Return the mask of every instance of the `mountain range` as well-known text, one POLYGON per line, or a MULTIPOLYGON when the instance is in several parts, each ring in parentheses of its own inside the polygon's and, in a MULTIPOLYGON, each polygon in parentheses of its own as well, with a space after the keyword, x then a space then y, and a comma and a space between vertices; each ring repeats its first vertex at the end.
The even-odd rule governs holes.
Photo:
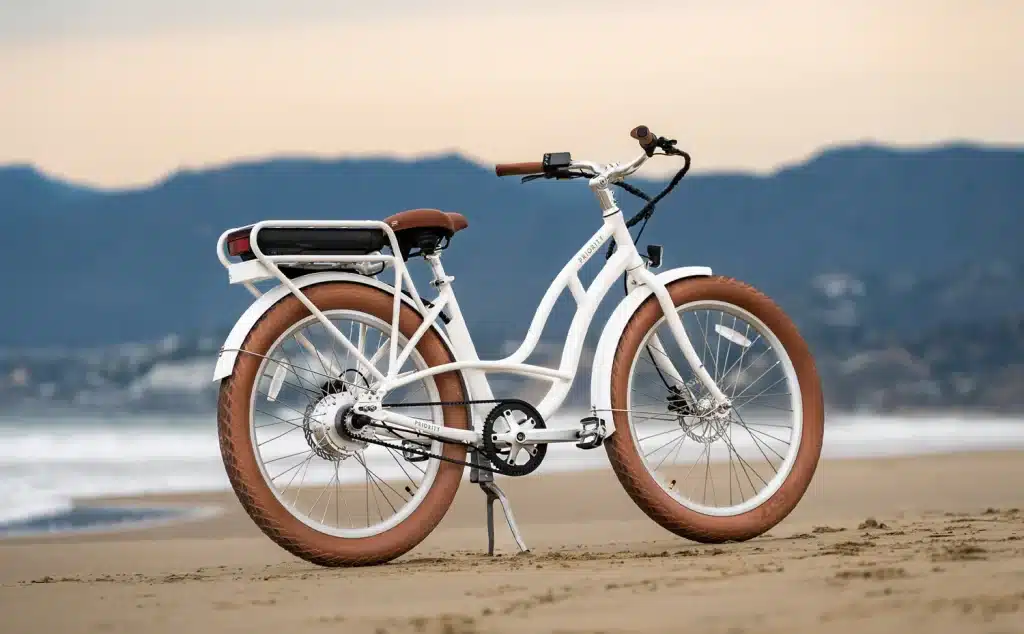
MULTIPOLYGON (((159 340, 169 335, 222 336, 252 299, 243 289, 230 286, 213 250, 222 230, 264 219, 379 219, 405 208, 432 207, 464 213, 471 225, 454 239, 444 258, 468 320, 487 351, 521 337, 550 279, 600 225, 599 211, 584 181, 521 183, 495 177, 492 168, 453 154, 416 160, 366 159, 270 159, 174 173, 153 185, 123 190, 101 190, 62 181, 29 166, 0 167, 0 252, 7 273, 0 280, 8 308, 0 314, 0 348, 10 358, 42 350, 76 350, 159 340)), ((994 332, 1024 311, 1024 150, 955 143, 909 150, 868 144, 834 147, 768 174, 700 173, 700 156, 694 158, 695 171, 659 207, 639 242, 665 245, 665 267, 699 263, 754 284, 775 298, 793 317, 819 355, 842 361, 874 348, 907 347, 945 329, 960 333, 994 332)), ((544 338, 557 341, 571 318, 572 301, 562 298, 544 338)), ((619 192, 619 202, 629 216, 642 202, 619 192)), ((661 180, 630 181, 652 194, 665 184, 661 180)), ((615 289, 597 317, 606 316, 622 292, 615 289)), ((602 259, 596 256, 583 272, 592 278, 602 259)))

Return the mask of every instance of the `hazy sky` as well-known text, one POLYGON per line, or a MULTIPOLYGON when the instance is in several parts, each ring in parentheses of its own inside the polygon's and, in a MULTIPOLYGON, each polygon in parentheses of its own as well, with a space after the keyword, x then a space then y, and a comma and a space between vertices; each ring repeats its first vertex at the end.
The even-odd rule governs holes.
POLYGON ((628 129, 643 122, 693 151, 696 169, 767 169, 802 159, 824 145, 863 140, 918 144, 954 139, 1024 144, 1024 0, 591 0, 587 2, 457 0, 58 0, 3 0, 0 4, 0 163, 32 162, 52 173, 105 186, 149 182, 175 169, 271 155, 416 155, 456 150, 485 162, 537 160, 544 151, 572 151, 576 157, 620 161, 636 152, 628 129))

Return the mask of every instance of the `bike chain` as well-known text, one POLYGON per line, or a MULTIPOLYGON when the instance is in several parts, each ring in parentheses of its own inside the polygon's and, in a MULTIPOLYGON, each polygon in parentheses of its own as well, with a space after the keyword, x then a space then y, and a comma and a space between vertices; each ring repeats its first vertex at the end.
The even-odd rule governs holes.
MULTIPOLYGON (((476 468, 480 470, 498 474, 504 474, 492 466, 472 463, 447 457, 424 449, 396 446, 388 442, 357 436, 358 440, 395 450, 404 453, 410 453, 437 459, 466 467, 476 468)), ((382 404, 381 407, 408 407, 438 405, 449 406, 496 403, 504 402, 494 398, 493 400, 476 400, 454 401, 423 402, 390 404, 382 404)), ((471 444, 443 439, 424 432, 415 432, 419 436, 447 444, 461 445, 470 448, 474 451, 481 451, 471 444)), ((387 424, 374 421, 367 424, 369 426, 383 428, 400 437, 400 432, 387 424)), ((484 454, 490 463, 491 457, 484 454)))

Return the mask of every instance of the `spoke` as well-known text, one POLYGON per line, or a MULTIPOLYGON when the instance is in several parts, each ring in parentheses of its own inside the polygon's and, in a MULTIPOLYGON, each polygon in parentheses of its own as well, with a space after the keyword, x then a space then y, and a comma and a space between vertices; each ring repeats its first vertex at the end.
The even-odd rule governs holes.
MULTIPOLYGON (((366 356, 365 351, 367 332, 367 325, 360 322, 358 330, 358 342, 357 349, 358 353, 364 357, 366 356)), ((363 365, 361 361, 356 363, 356 368, 361 374, 364 370, 363 365)))
POLYGON ((337 341, 335 337, 331 336, 331 334, 321 322, 321 326, 331 343, 331 359, 333 362, 333 366, 339 370, 339 374, 344 375, 344 367, 340 362, 337 353, 336 347, 337 341))
POLYGON ((749 468, 766 487, 768 483, 760 476, 759 472, 742 457, 731 441, 727 439, 723 436, 723 439, 731 449, 733 453, 735 453, 745 474, 750 482, 752 489, 756 496, 757 489, 750 478, 747 468, 749 468))
POLYGON ((341 528, 340 515, 340 508, 343 501, 341 492, 340 481, 340 475, 339 473, 340 461, 334 461, 335 483, 336 502, 335 506, 336 510, 336 527, 341 528))
MULTIPOLYGON (((323 357, 310 341, 310 347, 312 348, 312 352, 320 364, 320 365, 323 370, 325 375, 331 375, 335 373, 329 370, 327 367, 329 360, 326 364, 323 357)), ((329 334, 323 324, 320 324, 322 328, 329 337, 329 334)), ((343 371, 343 367, 339 369, 343 371)))
MULTIPOLYGON (((713 379, 717 385, 719 378, 718 373, 719 367, 719 363, 718 365, 720 346, 722 338, 720 335, 716 338, 716 345, 714 361, 715 371, 715 375, 713 379)), ((725 313, 720 311, 719 330, 723 327, 725 313)))
POLYGON ((706 494, 709 476, 712 481, 711 483, 714 500, 717 504, 717 500, 715 494, 713 480, 713 476, 711 476, 710 460, 711 456, 711 445, 709 442, 706 457, 706 472, 704 486, 704 499, 706 503, 706 494))
MULTIPOLYGON (((312 370, 307 367, 299 367, 294 364, 280 361, 272 358, 266 355, 262 355, 251 351, 239 349, 238 352, 264 359, 268 359, 273 362, 290 367, 295 375, 301 380, 310 383, 304 379, 295 369, 304 370, 310 374, 329 380, 337 380, 342 383, 353 387, 360 388, 361 386, 333 376, 323 374, 312 370)), ((316 384, 309 383, 316 388, 315 392, 322 394, 322 392, 316 384)))
POLYGON ((294 421, 300 421, 304 418, 290 419, 284 419, 269 412, 266 412, 254 407, 254 411, 271 417, 277 419, 278 422, 271 423, 267 423, 260 425, 254 425, 254 429, 257 429, 284 424, 287 424, 297 428, 301 428, 301 425, 296 424, 294 421))
MULTIPOLYGON (((288 368, 300 383, 304 383, 312 386, 312 390, 299 386, 299 389, 312 393, 319 396, 322 392, 318 386, 304 378, 297 370, 297 366, 289 361, 288 361, 286 356, 284 361, 267 357, 272 363, 288 368)), ((282 355, 284 355, 285 341, 281 347, 282 355)))
MULTIPOLYGON (((742 363, 747 352, 753 348, 753 347, 760 338, 760 332, 757 336, 747 347, 743 348, 739 357, 735 362, 726 369, 726 376, 730 373, 734 367, 738 366, 736 370, 736 378, 733 382, 732 389, 729 398, 732 400, 739 385, 739 381, 743 368, 742 363)), ((750 324, 746 324, 744 335, 744 339, 749 340, 749 336, 750 324)))
MULTIPOLYGON (((418 393, 426 387, 422 382, 419 387, 415 391, 411 392, 405 396, 402 400, 396 403, 384 404, 382 405, 388 406, 388 405, 392 406, 404 404, 413 395, 418 393)), ((425 420, 424 418, 420 420, 425 420)))
POLYGON ((301 426, 293 426, 293 427, 282 433, 278 435, 257 444, 257 448, 258 447, 262 446, 267 443, 280 438, 288 434, 293 432, 297 429, 301 429, 301 426))
MULTIPOLYGON (((365 456, 360 457, 357 453, 356 458, 363 466, 373 479, 382 484, 398 496, 404 501, 408 501, 399 492, 392 487, 369 468, 365 460, 365 456)), ((378 486, 383 496, 384 491, 378 486)), ((390 506, 390 500, 389 502, 385 495, 385 501, 388 501, 390 506)), ((393 512, 397 512, 393 506, 392 507, 393 512)))
MULTIPOLYGON (((781 360, 777 361, 771 366, 764 371, 755 381, 750 384, 739 393, 735 398, 739 398, 769 372, 781 363, 781 360)), ((785 379, 784 376, 780 381, 785 379)), ((773 386, 779 382, 778 380, 773 386)))
MULTIPOLYGON (((706 311, 705 325, 702 329, 698 318, 697 324, 703 337, 704 343, 704 347, 710 355, 711 351, 707 333, 710 331, 709 325, 710 319, 710 310, 706 311)), ((717 358, 714 365, 716 376, 717 374, 717 358)), ((704 365, 704 357, 702 352, 701 360, 704 365)))
POLYGON ((700 454, 695 460, 691 466, 683 480, 685 483, 688 479, 693 470, 707 451, 709 451, 710 445, 705 445, 700 454))
MULTIPOLYGON (((304 481, 306 473, 308 472, 308 468, 314 454, 312 454, 301 471, 302 475, 300 479, 299 486, 296 491, 296 496, 292 504, 297 507, 298 500, 301 495, 302 491, 302 486, 301 486, 304 481)), ((294 481, 294 475, 293 478, 294 481)))
MULTIPOLYGON (((748 364, 748 369, 754 367, 760 359, 764 357, 764 355, 773 350, 772 346, 766 344, 767 346, 755 359, 748 364)), ((757 337, 753 341, 749 349, 752 349, 754 344, 761 338, 760 332, 757 337)), ((733 398, 731 395, 729 399, 733 398)))
MULTIPOLYGON (((644 455, 645 458, 650 456, 659 451, 670 444, 674 443, 677 439, 673 439, 660 446, 656 449, 644 455)), ((686 435, 681 431, 680 429, 680 433, 686 435)))
POLYGON ((307 453, 313 451, 310 449, 305 450, 296 453, 278 457, 264 462, 264 466, 280 460, 296 456, 307 453))
MULTIPOLYGON (((367 472, 365 473, 366 493, 366 513, 367 529, 370 525, 369 503, 370 491, 371 491, 369 477, 369 473, 367 472)), ((376 504, 376 498, 375 501, 376 504)))
MULTIPOLYGON (((315 349, 301 333, 296 333, 292 337, 300 347, 303 347, 308 354, 311 347, 315 353, 315 349), (299 337, 302 337, 308 344, 308 348, 299 343, 299 337)), ((319 374, 312 369, 308 364, 304 362, 302 368, 311 374, 319 374)), ((325 372, 322 376, 332 379, 331 375, 325 372)), ((297 358, 301 360, 304 356, 300 354, 297 358)), ((299 377, 298 373, 295 374, 299 377)))
POLYGON ((747 423, 748 426, 753 427, 770 427, 777 428, 788 429, 792 430, 792 425, 775 424, 771 423, 764 423, 759 422, 755 423, 747 423))
POLYGON ((676 431, 679 431, 679 428, 674 427, 667 430, 642 438, 638 438, 638 442, 642 442, 649 439, 669 433, 676 431))
MULTIPOLYGON (((302 418, 296 420, 304 420, 306 416, 306 413, 286 404, 278 402, 277 404, 298 414, 302 416, 302 418)), ((285 419, 281 419, 281 418, 267 412, 263 412, 260 410, 256 410, 269 416, 276 418, 286 423, 285 419)))
MULTIPOLYGON (((734 469, 733 465, 731 448, 730 450, 728 443, 726 443, 727 454, 729 461, 729 473, 728 477, 729 489, 729 502, 730 508, 733 504, 732 486, 734 469)), ((731 436, 732 425, 730 425, 726 433, 731 436)))
POLYGON ((786 441, 759 430, 753 428, 753 425, 748 424, 744 422, 740 422, 739 425, 747 430, 747 431, 756 433, 779 442, 788 446, 792 444, 788 441, 786 441))
MULTIPOLYGON (((738 406, 743 406, 757 398, 766 394, 773 388, 781 382, 786 380, 786 376, 783 376, 774 383, 766 388, 756 395, 748 397, 740 402, 738 406)), ((790 396, 789 392, 784 393, 777 393, 767 394, 770 396, 790 396)), ((737 400, 742 394, 736 396, 737 400)))
POLYGON ((636 387, 632 387, 633 391, 647 397, 656 403, 663 402, 667 399, 663 398, 656 397, 645 392, 636 387))
POLYGON ((402 463, 395 454, 393 449, 389 447, 385 447, 388 453, 396 463, 412 484, 414 487, 417 486, 415 482, 402 463))
MULTIPOLYGON (((740 496, 740 502, 745 499, 742 489, 742 484, 739 478, 739 470, 733 466, 733 459, 734 447, 731 442, 732 426, 730 426, 728 432, 729 439, 724 439, 729 457, 730 473, 730 505, 732 505, 731 487, 734 474, 737 487, 737 491, 740 496)), ((752 493, 756 496, 756 489, 751 481, 752 493)), ((744 471, 749 480, 749 475, 744 471)))
MULTIPOLYGON (((271 482, 293 470, 298 468, 309 461, 313 458, 315 454, 310 450, 307 452, 311 455, 307 458, 299 462, 295 465, 284 471, 275 476, 271 477, 271 482)), ((292 479, 293 481, 297 473, 292 475, 292 479)), ((289 481, 289 487, 291 482, 289 481)))
POLYGON ((737 412, 737 415, 740 419, 740 426, 747 431, 748 434, 754 442, 755 446, 757 446, 760 452, 776 474, 778 473, 777 470, 771 461, 761 448, 762 444, 775 454, 777 456, 784 461, 784 457, 773 449, 762 440, 759 440, 746 425, 743 421, 742 416, 741 418, 737 412))
MULTIPOLYGON (((320 493, 314 503, 309 512, 312 513, 318 505, 324 494, 330 488, 333 483, 333 474, 331 479, 320 493)), ((323 524, 329 506, 325 506, 323 519, 321 520, 321 524, 323 524)))
MULTIPOLYGON (((657 471, 669 456, 673 454, 673 450, 669 450, 654 469, 654 471, 657 471)), ((686 434, 685 433, 680 436, 678 440, 678 444, 676 445, 675 452, 679 451, 686 438, 686 434)))
MULTIPOLYGON (((723 372, 720 378, 723 382, 727 375, 727 369, 730 367, 729 360, 733 343, 731 339, 726 338, 727 345, 726 354, 721 367, 726 368, 723 372)), ((732 317, 732 323, 731 330, 736 333, 736 323, 737 319, 734 314, 732 317)), ((720 332, 719 335, 719 342, 723 338, 725 338, 720 332)), ((745 348, 741 348, 741 350, 745 350, 745 348)))

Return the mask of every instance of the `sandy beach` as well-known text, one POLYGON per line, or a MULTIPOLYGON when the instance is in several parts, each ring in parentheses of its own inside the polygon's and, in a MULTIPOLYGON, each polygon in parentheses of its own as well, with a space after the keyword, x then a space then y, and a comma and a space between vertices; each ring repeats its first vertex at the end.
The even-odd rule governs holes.
POLYGON ((790 517, 765 536, 745 543, 705 546, 678 539, 644 516, 623 492, 610 470, 499 479, 509 496, 531 553, 517 554, 507 527, 498 522, 497 557, 487 558, 483 494, 467 481, 442 524, 423 544, 394 563, 373 568, 322 569, 293 558, 258 532, 230 493, 146 498, 145 504, 173 502, 222 507, 214 517, 167 526, 109 534, 7 539, 0 543, 0 632, 300 632, 391 633, 778 632, 983 632, 993 634, 1024 632, 1024 452, 1007 451, 861 460, 824 460, 806 497, 790 517))

